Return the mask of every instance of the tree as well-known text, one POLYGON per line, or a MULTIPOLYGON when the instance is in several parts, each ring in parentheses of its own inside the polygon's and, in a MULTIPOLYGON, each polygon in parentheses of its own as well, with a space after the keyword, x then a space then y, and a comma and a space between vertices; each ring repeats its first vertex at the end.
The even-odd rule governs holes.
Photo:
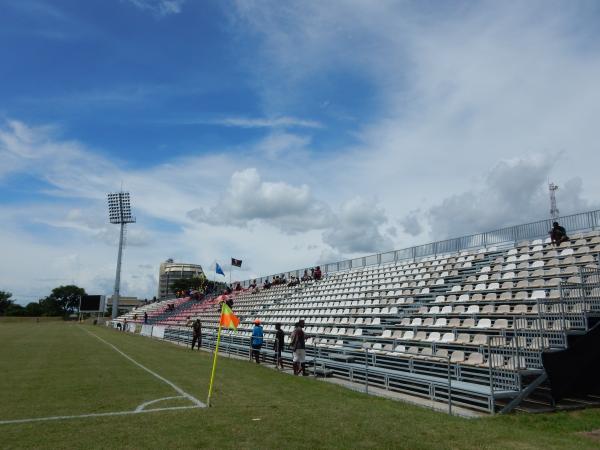
POLYGON ((86 295, 86 293, 84 289, 74 285, 67 285, 54 288, 49 296, 39 301, 39 303, 43 315, 48 316, 54 316, 67 315, 73 313, 79 306, 80 297, 86 295))
POLYGON ((66 286, 60 286, 53 289, 50 297, 56 299, 58 303, 65 313, 69 314, 74 312, 79 306, 80 298, 86 294, 85 289, 79 287, 74 285, 68 285, 66 286))
POLYGON ((32 302, 29 303, 29 304, 25 306, 24 311, 24 315, 26 316, 33 317, 37 317, 43 315, 43 311, 42 307, 38 301, 38 303, 32 302))
POLYGON ((51 296, 39 300, 38 304, 40 305, 40 311, 41 315, 46 316, 60 316, 64 314, 64 311, 61 307, 57 299, 56 299, 51 296))
POLYGON ((12 297, 12 293, 5 291, 0 291, 0 315, 5 315, 6 312, 8 308, 13 302, 13 301, 9 299, 12 297))
POLYGON ((11 302, 7 308, 5 314, 7 316, 23 316, 24 314, 24 309, 21 305, 14 303, 11 302))

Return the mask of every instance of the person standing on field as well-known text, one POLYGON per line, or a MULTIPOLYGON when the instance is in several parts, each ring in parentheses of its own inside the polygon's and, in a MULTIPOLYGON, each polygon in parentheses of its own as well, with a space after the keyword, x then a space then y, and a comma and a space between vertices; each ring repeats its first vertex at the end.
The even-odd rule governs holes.
POLYGON ((263 344, 264 337, 263 328, 259 319, 254 321, 255 325, 252 333, 251 342, 251 353, 255 360, 258 365, 260 362, 260 351, 263 344))
POLYGON ((194 350, 194 346, 197 342, 198 350, 202 349, 201 348, 202 344, 202 330, 201 323, 199 319, 197 319, 193 322, 192 327, 193 334, 191 349, 194 350))
POLYGON ((282 369, 283 371, 284 367, 282 357, 282 351, 284 347, 284 342, 285 336, 280 323, 276 323, 275 326, 276 331, 275 338, 274 347, 276 363, 276 367, 282 369))
POLYGON ((304 320, 300 320, 300 321, 296 323, 296 326, 291 336, 291 340, 290 345, 293 351, 293 363, 294 375, 299 375, 301 372, 303 376, 307 375, 305 367, 305 360, 306 356, 305 349, 305 334, 303 330, 305 324, 304 320))

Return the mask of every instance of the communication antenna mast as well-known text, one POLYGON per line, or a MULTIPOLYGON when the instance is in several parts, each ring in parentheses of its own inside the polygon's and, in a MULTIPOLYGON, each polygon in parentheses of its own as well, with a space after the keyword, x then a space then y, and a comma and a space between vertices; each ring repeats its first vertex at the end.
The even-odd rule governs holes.
POLYGON ((556 197, 556 192, 559 188, 560 187, 552 182, 549 183, 550 205, 550 213, 551 217, 553 220, 557 220, 559 216, 559 210, 557 206, 556 197))
POLYGON ((108 193, 108 199, 109 219, 111 224, 120 224, 120 234, 116 272, 114 291, 112 301, 112 319, 118 317, 118 307, 120 295, 120 286, 121 264, 124 237, 126 224, 131 223, 135 223, 136 219, 132 216, 131 211, 130 196, 128 192, 121 191, 117 193, 108 193))

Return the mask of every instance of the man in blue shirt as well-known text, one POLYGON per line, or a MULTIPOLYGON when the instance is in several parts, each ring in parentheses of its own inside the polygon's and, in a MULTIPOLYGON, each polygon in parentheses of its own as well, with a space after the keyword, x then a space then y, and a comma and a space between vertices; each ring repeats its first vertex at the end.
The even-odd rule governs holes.
POLYGON ((263 329, 260 320, 256 319, 255 324, 252 334, 251 343, 251 351, 252 355, 255 359, 256 363, 259 364, 260 350, 263 344, 263 329))

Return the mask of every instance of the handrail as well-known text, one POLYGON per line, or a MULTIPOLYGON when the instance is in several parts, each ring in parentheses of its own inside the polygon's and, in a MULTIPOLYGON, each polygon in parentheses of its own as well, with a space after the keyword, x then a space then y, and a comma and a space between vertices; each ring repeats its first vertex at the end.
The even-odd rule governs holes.
MULTIPOLYGON (((463 236, 416 246, 349 259, 322 265, 322 270, 324 274, 385 263, 414 260, 426 257, 452 253, 464 250, 469 250, 507 244, 514 244, 520 241, 546 237, 555 219, 548 218, 543 220, 503 228, 487 232, 463 236)), ((594 210, 560 217, 556 220, 570 232, 579 232, 589 230, 594 230, 600 227, 600 210, 594 210)), ((277 273, 256 278, 258 284, 262 284, 267 279, 283 274, 288 278, 292 276, 300 278, 305 270, 310 271, 310 267, 277 273)), ((245 287, 249 286, 252 280, 248 279, 239 282, 245 287)))

